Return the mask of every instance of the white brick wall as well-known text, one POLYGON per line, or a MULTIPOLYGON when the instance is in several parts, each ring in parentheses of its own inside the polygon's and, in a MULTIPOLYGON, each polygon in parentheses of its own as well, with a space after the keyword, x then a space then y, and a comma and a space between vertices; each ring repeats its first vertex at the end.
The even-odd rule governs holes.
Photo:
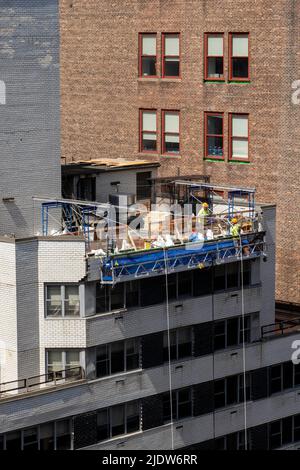
POLYGON ((0 272, 0 362, 0 382, 5 382, 17 379, 17 324, 16 301, 16 271, 15 248, 15 244, 6 242, 0 241, 0 263, 1 267, 0 272))
POLYGON ((85 319, 81 318, 71 319, 67 319, 61 318, 57 319, 45 318, 45 283, 51 283, 55 282, 60 283, 78 282, 86 275, 85 252, 85 247, 84 242, 72 241, 58 241, 52 239, 50 240, 40 240, 38 251, 38 278, 39 282, 38 289, 39 308, 40 362, 40 373, 44 373, 45 369, 45 350, 51 348, 76 348, 80 349, 86 347, 86 332, 85 319))

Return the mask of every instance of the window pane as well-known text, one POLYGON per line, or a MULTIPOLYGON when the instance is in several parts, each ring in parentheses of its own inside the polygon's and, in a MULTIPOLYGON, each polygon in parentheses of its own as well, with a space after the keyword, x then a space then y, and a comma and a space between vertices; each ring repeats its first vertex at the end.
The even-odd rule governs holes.
POLYGON ((140 407, 138 402, 133 402, 135 403, 130 403, 126 405, 126 421, 127 427, 126 432, 128 433, 137 432, 140 428, 140 415, 139 411, 140 407))
MULTIPOLYGON (((64 368, 63 360, 61 351, 57 351, 53 350, 47 352, 47 357, 48 373, 56 372, 56 376, 57 378, 61 378, 62 376, 62 372, 61 372, 64 368), (60 372, 60 374, 57 373, 60 372)), ((52 378, 50 375, 49 379, 51 380, 52 378)))
POLYGON ((282 375, 282 370, 281 365, 277 365, 279 366, 272 366, 271 369, 271 393, 275 393, 281 391, 282 387, 281 383, 282 375))
POLYGON ((235 57, 248 57, 248 35, 239 35, 235 36, 232 36, 232 56, 235 57))
POLYGON ((211 293, 212 285, 212 270, 210 269, 201 269, 193 271, 193 295, 196 296, 207 295, 211 293))
POLYGON ((109 411, 110 410, 106 409, 101 411, 97 414, 97 438, 99 441, 107 439, 110 437, 109 422, 109 411))
POLYGON ((295 385, 300 385, 300 364, 296 365, 294 365, 294 367, 295 385))
POLYGON ((156 134, 143 133, 142 140, 142 150, 151 151, 156 151, 157 149, 157 145, 156 134))
POLYGON ((125 371, 124 370, 124 344, 123 340, 118 342, 114 343, 111 344, 111 374, 121 372, 125 371))
POLYGON ((23 440, 24 450, 38 450, 38 443, 37 428, 31 428, 23 431, 23 440))
POLYGON ((143 35, 142 38, 142 55, 149 55, 156 56, 156 35, 143 35))
POLYGON ((178 359, 191 356, 192 354, 192 329, 190 328, 183 328, 178 330, 177 334, 178 344, 178 359))
POLYGON ((187 417, 192 416, 192 405, 191 390, 189 389, 187 390, 183 390, 179 391, 177 396, 178 398, 178 415, 177 419, 181 419, 187 417))
POLYGON ((233 58, 232 61, 232 78, 248 78, 248 58, 233 58))
POLYGON ((156 128, 157 120, 156 118, 157 116, 156 112, 152 111, 144 111, 142 114, 142 120, 143 118, 142 125, 143 131, 156 132, 156 128))
POLYGON ((61 420, 63 421, 56 422, 56 449, 59 450, 67 450, 71 448, 71 438, 70 421, 68 420, 61 420))
POLYGON ((208 63, 208 67, 207 74, 209 78, 221 78, 223 75, 223 57, 210 57, 207 59, 208 63))
POLYGON ((139 305, 139 281, 131 281, 127 283, 126 284, 126 308, 128 308, 135 307, 139 305))
POLYGON ((215 267, 214 276, 214 290, 216 291, 221 290, 225 290, 225 266, 223 265, 219 266, 217 266, 215 267))
POLYGON ((165 115, 165 132, 168 133, 168 132, 175 133, 179 133, 179 114, 177 113, 170 113, 166 112, 165 115))
POLYGON ((56 317, 62 315, 61 296, 61 287, 59 286, 47 286, 47 316, 52 316, 56 317))
POLYGON ((281 421, 276 421, 278 422, 271 423, 270 428, 270 448, 273 449, 281 446, 281 421))
POLYGON ((223 138, 221 137, 208 137, 207 146, 207 156, 223 156, 223 138))
POLYGON ((225 407, 225 380, 223 379, 220 380, 216 380, 214 384, 214 394, 215 408, 225 407))
POLYGON ((130 370, 137 369, 139 366, 139 340, 137 339, 132 339, 130 340, 126 340, 126 370, 130 370))
POLYGON ((232 404, 237 403, 238 399, 238 377, 236 376, 232 377, 227 378, 227 403, 225 404, 229 405, 232 404))
POLYGON ((0 451, 3 450, 4 450, 4 435, 0 435, 0 451))
POLYGON ((239 322, 238 318, 235 318, 227 320, 227 346, 233 346, 238 345, 239 341, 238 330, 238 326, 239 322))
POLYGON ((187 272, 178 273, 178 296, 190 296, 192 292, 192 275, 191 271, 185 271, 187 272))
POLYGON ((223 134, 223 117, 221 116, 207 116, 207 130, 208 134, 221 135, 223 134))
POLYGON ((156 76, 157 72, 156 71, 156 57, 142 57, 142 75, 145 76, 156 76))
POLYGON ((214 348, 215 350, 224 349, 226 345, 225 332, 225 321, 219 321, 214 324, 214 348))
POLYGON ((108 345, 104 345, 102 346, 98 346, 96 349, 96 376, 99 377, 105 376, 109 374, 109 360, 108 345))
POLYGON ((175 77, 179 76, 179 59, 167 58, 165 58, 164 69, 164 76, 168 77, 175 77))
POLYGON ((165 280, 160 277, 156 277, 149 279, 141 279, 141 306, 148 306, 164 302, 165 294, 165 280))
POLYGON ((112 437, 117 435, 124 434, 125 432, 125 418, 124 413, 125 415, 124 405, 119 405, 111 408, 111 433, 112 437))
POLYGON ((221 36, 209 36, 208 39, 208 56, 219 56, 219 57, 223 56, 223 36, 219 35, 221 36))
POLYGON ((229 263, 227 266, 227 288, 238 288, 239 280, 239 272, 240 266, 237 264, 239 263, 229 263))
POLYGON ((54 450, 54 423, 48 423, 40 425, 40 450, 54 450))
POLYGON ((294 442, 300 441, 300 415, 296 415, 298 416, 294 416, 294 442))
POLYGON ((65 315, 68 316, 79 316, 80 314, 79 292, 79 287, 77 286, 65 286, 65 315))
POLYGON ((14 432, 11 432, 6 434, 6 449, 9 450, 21 450, 21 433, 18 431, 14 432))
POLYGON ((232 157, 238 158, 236 157, 247 159, 248 157, 248 141, 246 140, 239 140, 233 139, 232 142, 232 157))
POLYGON ((179 136, 167 136, 166 134, 165 139, 165 152, 168 153, 179 153, 179 136))
POLYGON ((109 289, 111 289, 107 286, 102 286, 98 283, 96 286, 96 313, 104 313, 109 311, 109 289))
POLYGON ((246 116, 241 116, 235 115, 233 116, 232 117, 232 136, 235 137, 243 137, 248 138, 248 117, 246 116))
POLYGON ((289 362, 282 364, 283 370, 283 389, 286 389, 293 388, 293 366, 292 362, 289 362))
POLYGON ((179 36, 177 35, 165 35, 165 55, 168 56, 168 55, 175 56, 179 56, 179 36))
POLYGON ((66 364, 72 366, 72 365, 77 366, 79 363, 79 351, 67 351, 66 354, 66 364))
POLYGON ((111 310, 120 309, 124 308, 124 285, 123 283, 119 283, 111 289, 111 310))

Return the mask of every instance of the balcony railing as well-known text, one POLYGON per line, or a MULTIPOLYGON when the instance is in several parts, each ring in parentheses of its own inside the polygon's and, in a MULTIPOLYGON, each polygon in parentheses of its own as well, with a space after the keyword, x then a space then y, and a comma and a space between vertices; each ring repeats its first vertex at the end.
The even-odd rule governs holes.
POLYGON ((0 385, 0 398, 7 398, 16 394, 20 394, 38 390, 41 391, 47 388, 55 387, 71 383, 72 382, 82 380, 85 378, 84 369, 80 366, 76 366, 78 367, 74 367, 45 374, 30 377, 23 379, 2 383, 0 385))
POLYGON ((262 339, 265 339, 273 337, 280 336, 287 334, 294 333, 298 330, 300 333, 300 318, 294 318, 296 319, 291 319, 278 321, 274 323, 262 326, 261 329, 261 333, 262 339))

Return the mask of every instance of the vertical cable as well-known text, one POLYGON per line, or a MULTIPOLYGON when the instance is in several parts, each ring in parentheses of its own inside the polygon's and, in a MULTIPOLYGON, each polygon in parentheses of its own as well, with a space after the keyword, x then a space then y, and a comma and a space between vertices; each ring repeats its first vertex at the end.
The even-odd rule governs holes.
POLYGON ((247 404, 246 381, 246 359, 245 336, 245 316, 244 293, 244 281, 243 276, 244 272, 243 265, 243 250, 242 243, 241 234, 239 234, 240 248, 241 252, 240 256, 241 264, 240 262, 241 270, 240 268, 241 278, 241 292, 242 314, 242 332, 243 354, 243 385, 244 391, 243 395, 244 401, 244 424, 245 446, 245 450, 248 450, 247 424, 247 404))
POLYGON ((174 450, 174 433, 173 424, 174 426, 173 419, 173 412, 172 389, 172 370, 171 366, 170 333, 170 322, 169 307, 168 284, 168 268, 167 263, 166 250, 164 246, 163 251, 164 255, 165 273, 166 300, 167 325, 168 350, 168 359, 169 381, 169 386, 170 404, 170 408, 171 420, 170 424, 171 428, 171 450, 174 450))

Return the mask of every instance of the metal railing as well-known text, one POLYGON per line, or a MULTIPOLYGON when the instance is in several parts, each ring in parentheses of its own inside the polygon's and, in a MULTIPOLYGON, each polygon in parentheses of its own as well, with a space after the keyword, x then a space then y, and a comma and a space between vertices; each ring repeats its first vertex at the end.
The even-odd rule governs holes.
POLYGON ((280 336, 298 331, 300 332, 300 318, 297 318, 293 319, 278 321, 274 323, 262 326, 261 329, 261 335, 262 339, 264 339, 280 335, 280 336))
POLYGON ((0 384, 0 398, 6 398, 10 395, 22 393, 27 393, 31 391, 38 390, 42 390, 49 387, 54 387, 76 381, 81 380, 85 378, 84 369, 80 366, 74 367, 62 370, 50 372, 45 374, 30 377, 23 379, 1 383, 0 384))

